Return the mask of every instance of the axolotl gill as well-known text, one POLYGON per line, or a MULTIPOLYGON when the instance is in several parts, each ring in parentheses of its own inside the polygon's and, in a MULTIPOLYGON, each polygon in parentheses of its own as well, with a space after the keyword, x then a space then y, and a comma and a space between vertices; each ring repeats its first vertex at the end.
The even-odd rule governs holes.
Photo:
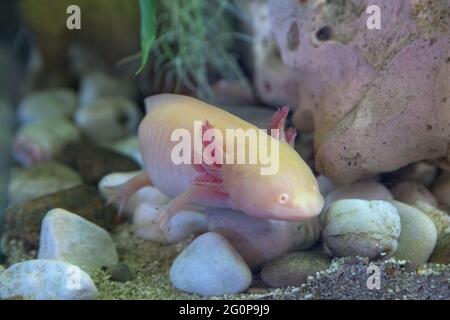
MULTIPOLYGON (((207 207, 228 208, 240 211, 255 217, 278 220, 297 221, 309 219, 316 216, 321 212, 324 201, 319 191, 316 178, 309 167, 292 147, 296 136, 296 131, 292 129, 284 130, 285 120, 289 111, 287 107, 278 110, 271 119, 267 133, 263 135, 263 139, 269 139, 268 143, 275 143, 279 149, 279 165, 277 173, 272 175, 262 175, 260 170, 262 165, 259 161, 252 164, 205 163, 175 164, 171 157, 172 150, 176 144, 171 137, 174 130, 182 128, 188 130, 192 136, 199 133, 194 132, 194 121, 201 121, 203 130, 212 129, 221 131, 225 137, 225 129, 260 129, 253 125, 221 109, 191 97, 172 94, 159 94, 146 98, 145 103, 147 112, 139 127, 139 146, 144 162, 144 171, 123 184, 116 187, 110 200, 122 206, 136 191, 146 186, 153 186, 172 199, 169 204, 159 210, 159 215, 156 222, 161 228, 167 227, 171 217, 188 205, 197 205, 207 207), (271 132, 277 133, 272 136, 271 132)), ((236 148, 249 148, 248 144, 232 146, 236 148)), ((226 153, 226 143, 221 151, 226 153)))

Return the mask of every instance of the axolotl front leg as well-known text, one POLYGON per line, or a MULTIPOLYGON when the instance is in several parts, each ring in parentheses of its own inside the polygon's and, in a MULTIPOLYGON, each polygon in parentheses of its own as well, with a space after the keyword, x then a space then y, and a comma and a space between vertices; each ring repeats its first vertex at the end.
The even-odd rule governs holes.
POLYGON ((117 204, 119 208, 119 215, 121 215, 125 206, 130 198, 134 194, 139 190, 144 187, 153 185, 149 177, 145 172, 141 172, 141 173, 134 177, 124 183, 117 186, 107 188, 107 191, 110 195, 107 204, 108 205, 112 203, 117 204))
MULTIPOLYGON (((222 192, 220 188, 221 180, 205 171, 193 181, 193 185, 173 199, 165 206, 159 209, 158 217, 155 222, 162 229, 168 230, 170 219, 178 212, 192 204, 207 203, 220 205, 227 201, 228 197, 226 193, 222 192)), ((116 203, 119 207, 119 215, 123 212, 123 208, 133 194, 143 187, 152 186, 152 182, 144 171, 126 182, 118 186, 109 188, 108 192, 113 195, 109 199, 108 203, 116 203)))
POLYGON ((155 221, 161 230, 168 230, 170 224, 169 223, 171 218, 180 211, 190 205, 208 202, 209 203, 215 202, 219 203, 223 203, 224 199, 227 197, 221 193, 211 189, 211 188, 204 186, 193 185, 185 191, 172 200, 164 207, 159 210, 157 219, 155 221))

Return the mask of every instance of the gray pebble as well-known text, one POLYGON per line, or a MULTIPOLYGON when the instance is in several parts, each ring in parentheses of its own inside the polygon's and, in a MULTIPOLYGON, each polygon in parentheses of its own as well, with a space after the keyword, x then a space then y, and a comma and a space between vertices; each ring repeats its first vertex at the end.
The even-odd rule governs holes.
POLYGON ((271 287, 276 287, 297 286, 305 282, 309 276, 314 276, 316 273, 326 269, 330 266, 330 258, 324 253, 317 251, 307 251, 303 252, 297 252, 286 254, 275 259, 270 262, 262 269, 261 274, 262 280, 271 287))
POLYGON ((47 213, 42 223, 40 242, 38 257, 40 259, 50 259, 68 262, 77 265, 88 272, 97 268, 104 266, 114 266, 118 261, 118 257, 114 243, 107 231, 75 214, 62 209, 54 209, 47 213))
POLYGON ((136 104, 131 100, 121 97, 104 97, 93 101, 84 107, 78 109, 75 115, 75 122, 88 137, 97 143, 104 144, 109 144, 123 138, 136 133, 139 122, 142 116, 136 104))
POLYGON ((18 118, 21 123, 28 123, 56 116, 71 119, 78 105, 78 99, 76 94, 73 90, 64 88, 58 88, 54 89, 50 89, 33 93, 25 97, 20 103, 18 107, 18 118))
POLYGON ((436 228, 432 220, 420 210, 398 201, 393 201, 392 203, 396 208, 400 216, 401 224, 401 232, 398 241, 398 247, 395 256, 397 259, 410 261, 409 269, 414 270, 420 266, 427 262, 432 253, 436 243, 437 235, 436 228))
POLYGON ((74 187, 82 184, 81 176, 74 170, 61 164, 54 162, 43 162, 24 169, 17 169, 13 171, 8 187, 8 204, 11 206, 33 199, 59 191, 74 187))
POLYGON ((82 77, 80 84, 80 103, 82 107, 84 107, 96 99, 104 97, 113 96, 132 97, 134 94, 134 92, 128 81, 116 78, 102 72, 97 71, 86 74, 82 77))
POLYGON ((88 274, 76 266, 65 262, 50 260, 30 260, 24 262, 18 263, 11 266, 7 270, 0 274, 0 299, 16 299, 39 300, 86 300, 95 299, 97 295, 97 290, 92 280, 88 274))
POLYGON ((170 279, 174 286, 180 290, 205 296, 216 296, 239 293, 245 290, 250 286, 252 279, 252 275, 250 270, 240 255, 234 249, 227 240, 217 233, 210 232, 197 237, 188 247, 187 246, 175 260, 170 270, 170 279))
POLYGON ((29 166, 36 163, 52 160, 66 145, 80 141, 81 134, 78 128, 65 118, 59 117, 53 117, 43 120, 24 125, 18 130, 14 138, 13 147, 13 156, 22 166, 29 166))
POLYGON ((111 268, 110 275, 110 280, 118 282, 125 282, 129 281, 132 277, 132 274, 127 264, 119 262, 111 268))
POLYGON ((350 185, 346 186, 341 186, 336 188, 326 195, 324 207, 322 212, 325 212, 332 203, 338 200, 345 199, 377 200, 382 200, 389 201, 393 199, 391 192, 383 185, 377 182, 368 180, 366 181, 360 181, 350 185))
POLYGON ((333 202, 325 214, 324 219, 322 236, 324 248, 330 255, 338 257, 351 256, 358 256, 367 257, 371 259, 386 259, 394 254, 398 245, 397 240, 401 231, 400 218, 396 208, 389 202, 376 200, 370 201, 355 199, 346 199, 333 202))
POLYGON ((320 236, 320 226, 317 218, 301 222, 292 222, 272 220, 255 218, 244 213, 228 209, 209 209, 207 221, 209 231, 217 232, 224 236, 233 246, 245 260, 252 270, 259 270, 264 264, 278 256, 290 251, 306 250, 314 245, 318 240, 320 236))
POLYGON ((446 212, 432 206, 427 203, 418 201, 415 205, 415 207, 424 213, 433 221, 437 231, 437 238, 435 247, 429 261, 434 263, 445 264, 450 264, 450 215, 446 212))

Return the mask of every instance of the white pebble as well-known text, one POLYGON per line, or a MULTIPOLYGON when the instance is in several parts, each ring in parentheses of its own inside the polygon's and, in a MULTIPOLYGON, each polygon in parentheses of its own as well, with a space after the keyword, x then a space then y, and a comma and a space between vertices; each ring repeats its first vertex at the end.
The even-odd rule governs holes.
POLYGON ((18 298, 32 300, 86 300, 95 299, 97 295, 97 290, 92 280, 88 274, 76 266, 65 262, 50 260, 31 260, 19 263, 10 266, 7 270, 0 274, 0 299, 13 299, 18 298))
POLYGON ((323 242, 325 250, 330 254, 338 257, 358 255, 372 259, 382 258, 386 259, 393 255, 397 248, 401 227, 399 215, 396 208, 391 203, 384 201, 369 201, 354 199, 347 199, 345 200, 339 200, 331 204, 324 217, 323 242))
POLYGON ((62 209, 53 209, 47 213, 42 223, 38 256, 39 259, 49 259, 63 261, 74 264, 89 272, 94 269, 104 266, 112 266, 118 262, 118 257, 114 243, 111 237, 107 231, 79 216, 62 209))
POLYGON ((147 203, 141 203, 136 209, 133 218, 133 225, 137 236, 145 239, 167 244, 176 243, 185 239, 191 235, 198 232, 204 232, 207 230, 206 215, 202 212, 190 210, 184 210, 180 211, 170 219, 168 230, 161 230, 158 225, 154 222, 157 217, 159 212, 157 207, 147 203))
POLYGON ((209 232, 197 238, 187 247, 182 252, 175 260, 170 270, 170 278, 174 286, 179 289, 187 292, 199 294, 205 296, 216 296, 228 294, 235 294, 246 290, 249 286, 252 280, 252 273, 242 258, 228 242, 227 240, 217 233, 209 232))
POLYGON ((142 116, 136 104, 131 100, 121 97, 103 97, 95 100, 83 107, 78 109, 75 115, 75 122, 87 136, 95 142, 101 144, 108 144, 136 133, 139 122, 142 116))
POLYGON ((114 96, 132 97, 134 93, 128 81, 119 79, 102 72, 96 71, 85 75, 81 80, 80 87, 80 101, 81 107, 84 107, 93 101, 101 97, 114 96))
POLYGON ((71 119, 78 105, 78 99, 76 94, 72 89, 56 88, 33 93, 25 97, 20 103, 18 107, 18 118, 21 123, 29 123, 51 117, 59 116, 71 119))
POLYGON ((382 200, 389 201, 393 200, 393 197, 389 190, 383 185, 374 181, 367 180, 369 181, 360 181, 350 185, 346 186, 342 186, 338 187, 330 192, 325 198, 325 203, 322 212, 325 212, 332 203, 338 200, 345 199, 377 200, 382 200))

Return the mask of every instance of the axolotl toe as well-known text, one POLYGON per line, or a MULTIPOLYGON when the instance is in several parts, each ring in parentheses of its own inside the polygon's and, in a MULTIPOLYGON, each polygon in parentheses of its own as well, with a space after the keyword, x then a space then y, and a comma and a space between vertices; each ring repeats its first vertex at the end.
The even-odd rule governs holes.
POLYGON ((306 220, 318 215, 321 211, 324 201, 319 191, 316 179, 310 168, 292 147, 295 139, 296 131, 292 129, 284 130, 285 120, 289 110, 285 107, 277 111, 272 118, 267 131, 263 131, 255 126, 223 110, 191 97, 171 94, 161 94, 149 97, 145 101, 147 112, 139 127, 139 139, 140 149, 144 162, 144 172, 117 188, 113 201, 122 204, 139 189, 145 186, 153 185, 167 196, 173 199, 166 207, 162 208, 157 222, 162 227, 179 211, 189 205, 235 209, 256 217, 279 220, 294 221, 306 220))

